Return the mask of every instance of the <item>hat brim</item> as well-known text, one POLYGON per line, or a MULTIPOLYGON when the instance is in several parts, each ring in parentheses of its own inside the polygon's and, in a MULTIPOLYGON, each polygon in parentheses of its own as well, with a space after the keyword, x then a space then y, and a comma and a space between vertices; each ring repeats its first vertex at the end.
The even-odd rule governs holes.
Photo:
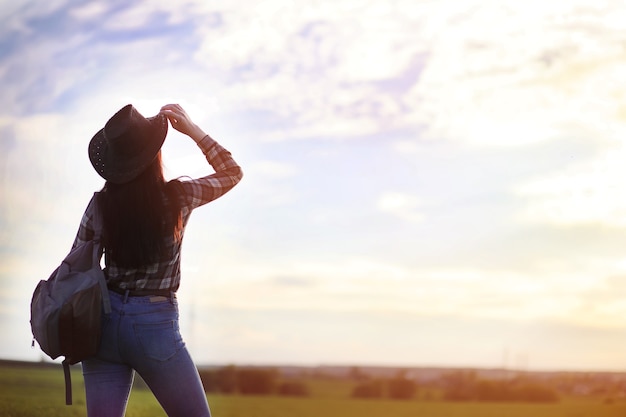
POLYGON ((142 173, 154 160, 162 146, 166 137, 168 128, 168 123, 167 119, 164 115, 160 114, 146 119, 152 124, 149 134, 149 139, 141 152, 131 157, 127 155, 118 155, 109 148, 104 132, 104 128, 97 132, 93 137, 90 142, 88 150, 91 163, 95 170, 101 177, 110 182, 119 184, 128 182, 132 180, 142 173))

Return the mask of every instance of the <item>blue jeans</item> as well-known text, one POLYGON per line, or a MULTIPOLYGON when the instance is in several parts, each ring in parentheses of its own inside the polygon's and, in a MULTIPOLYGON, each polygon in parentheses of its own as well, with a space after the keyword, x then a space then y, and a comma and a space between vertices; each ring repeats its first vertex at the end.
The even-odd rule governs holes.
POLYGON ((95 357, 82 362, 86 394, 88 417, 122 417, 125 413, 135 371, 141 375, 169 417, 210 417, 209 407, 198 372, 186 348, 179 331, 177 301, 174 295, 167 297, 160 296, 128 297, 109 291, 112 310, 111 315, 103 315, 103 330, 101 346, 95 357))

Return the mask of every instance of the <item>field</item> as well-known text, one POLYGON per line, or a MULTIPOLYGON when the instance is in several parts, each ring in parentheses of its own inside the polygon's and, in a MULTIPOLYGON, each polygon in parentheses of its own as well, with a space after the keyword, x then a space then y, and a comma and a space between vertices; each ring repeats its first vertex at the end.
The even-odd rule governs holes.
MULTIPOLYGON (((394 417, 606 417, 626 417, 626 399, 607 404, 601 398, 567 399, 550 404, 496 403, 459 402, 453 403, 431 400, 396 400, 364 399, 360 400, 348 398, 349 386, 343 381, 311 381, 311 396, 304 398, 268 396, 208 395, 213 417, 353 417, 387 416, 394 417)), ((85 416, 85 401, 81 374, 78 366, 73 367, 72 379, 73 383, 74 405, 68 407, 64 403, 63 374, 60 365, 56 367, 16 366, 0 365, 0 417, 20 417, 43 416, 50 417, 73 416, 85 416)), ((136 387, 132 392, 127 412, 127 417, 156 417, 165 415, 156 401, 148 390, 136 387)))

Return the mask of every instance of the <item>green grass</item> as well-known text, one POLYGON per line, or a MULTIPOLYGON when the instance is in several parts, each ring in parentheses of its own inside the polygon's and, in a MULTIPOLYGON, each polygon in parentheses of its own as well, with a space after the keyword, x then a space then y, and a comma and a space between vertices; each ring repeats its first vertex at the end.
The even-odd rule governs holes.
MULTIPOLYGON (((438 401, 357 400, 348 398, 351 386, 347 381, 316 380, 310 382, 311 397, 305 398, 223 395, 208 395, 209 403, 214 417, 378 417, 382 416, 397 417, 620 417, 626 416, 626 400, 612 404, 604 404, 601 399, 566 400, 552 404, 478 403, 449 403, 438 401)), ((85 416, 85 397, 80 367, 73 367, 73 383, 74 405, 68 407, 64 403, 63 373, 60 366, 51 368, 0 366, 0 417, 21 417, 44 416, 48 417, 85 416)), ((164 413, 149 390, 133 388, 126 417, 165 417, 164 413)))
POLYGON ((377 417, 381 416, 398 417, 557 417, 626 417, 626 405, 605 405, 598 402, 545 404, 547 405, 522 404, 457 403, 377 400, 326 399, 305 399, 246 397, 209 397, 214 417, 317 417, 321 416, 332 417, 377 417))

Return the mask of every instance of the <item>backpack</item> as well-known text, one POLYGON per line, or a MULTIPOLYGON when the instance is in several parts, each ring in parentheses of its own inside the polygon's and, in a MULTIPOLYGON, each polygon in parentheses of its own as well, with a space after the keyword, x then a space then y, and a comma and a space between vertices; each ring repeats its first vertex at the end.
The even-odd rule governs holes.
POLYGON ((98 203, 98 193, 94 193, 92 201, 93 209, 94 238, 73 248, 58 267, 47 280, 41 280, 34 291, 31 302, 31 316, 30 321, 33 337, 38 343, 42 351, 53 359, 64 355, 63 366, 65 376, 66 404, 72 404, 71 380, 69 366, 79 362, 96 354, 100 343, 101 333, 101 320, 102 310, 107 315, 111 310, 105 276, 100 265, 102 253, 101 237, 102 229, 102 221, 98 203))

